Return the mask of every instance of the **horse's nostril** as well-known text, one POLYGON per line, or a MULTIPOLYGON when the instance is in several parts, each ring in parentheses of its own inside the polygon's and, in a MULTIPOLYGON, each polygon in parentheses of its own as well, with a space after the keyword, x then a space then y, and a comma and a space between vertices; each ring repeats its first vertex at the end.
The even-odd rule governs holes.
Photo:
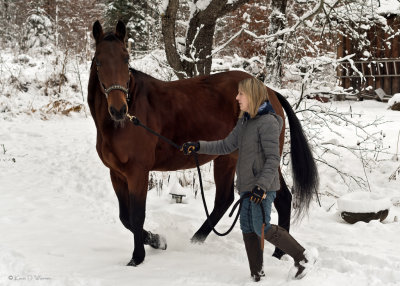
POLYGON ((109 111, 112 116, 116 116, 117 112, 117 111, 112 105, 109 109, 109 111))
POLYGON ((110 106, 109 111, 112 117, 116 120, 121 120, 126 116, 127 110, 127 106, 125 105, 123 105, 119 111, 116 108, 112 106, 110 106))
POLYGON ((124 104, 120 111, 121 115, 126 115, 127 111, 127 106, 125 105, 124 104))

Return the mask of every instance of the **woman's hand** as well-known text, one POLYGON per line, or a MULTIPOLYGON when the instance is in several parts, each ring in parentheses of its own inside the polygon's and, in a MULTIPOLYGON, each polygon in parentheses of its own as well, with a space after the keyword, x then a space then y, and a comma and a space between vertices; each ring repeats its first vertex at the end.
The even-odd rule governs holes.
POLYGON ((264 198, 265 200, 266 194, 266 192, 264 190, 257 186, 255 186, 251 192, 250 202, 251 201, 253 201, 257 205, 261 203, 264 198))
POLYGON ((189 155, 193 152, 197 152, 198 151, 200 147, 200 143, 198 142, 187 142, 182 145, 181 150, 185 155, 189 155))

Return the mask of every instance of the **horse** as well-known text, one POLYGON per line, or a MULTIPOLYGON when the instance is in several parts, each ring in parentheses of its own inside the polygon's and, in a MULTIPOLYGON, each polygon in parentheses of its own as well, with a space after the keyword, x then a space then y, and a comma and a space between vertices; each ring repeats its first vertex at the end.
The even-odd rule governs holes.
MULTIPOLYGON (((226 137, 236 124, 240 109, 235 99, 239 81, 252 76, 242 71, 232 71, 168 82, 156 79, 142 72, 129 68, 129 55, 125 44, 126 28, 123 22, 119 21, 114 32, 104 33, 100 22, 96 21, 93 26, 93 34, 96 44, 96 48, 90 72, 88 87, 88 105, 97 130, 96 150, 103 164, 109 168, 112 185, 119 202, 119 217, 122 223, 134 236, 134 248, 131 260, 127 265, 136 267, 145 260, 145 245, 160 249, 166 249, 166 242, 162 235, 152 233, 144 229, 146 199, 148 188, 149 171, 172 171, 196 167, 191 158, 144 129, 134 125, 127 118, 128 114, 135 115, 143 124, 178 144, 198 140, 217 140, 226 137)), ((299 206, 303 209, 308 207, 312 191, 316 186, 316 171, 314 162, 298 120, 286 99, 268 87, 269 99, 276 113, 284 119, 283 107, 286 111, 291 129, 291 149, 297 156, 292 163, 296 190, 299 195, 299 206)), ((214 179, 216 189, 214 207, 210 215, 210 222, 206 220, 192 237, 193 242, 203 242, 227 210, 234 200, 234 177, 238 153, 221 156, 198 155, 200 165, 214 160, 214 179)), ((279 215, 278 224, 288 230, 290 226, 291 206, 292 196, 280 172, 281 188, 274 203, 279 215)), ((280 138, 280 151, 284 146, 284 126, 280 138)), ((273 254, 278 258, 284 254, 277 248, 273 254)))

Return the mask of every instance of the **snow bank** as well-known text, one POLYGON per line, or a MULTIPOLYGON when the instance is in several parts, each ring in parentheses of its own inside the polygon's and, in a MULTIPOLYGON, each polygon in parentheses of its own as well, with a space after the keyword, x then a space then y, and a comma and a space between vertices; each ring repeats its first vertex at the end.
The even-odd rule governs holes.
POLYGON ((383 210, 389 209, 392 205, 390 198, 383 198, 375 193, 367 192, 354 192, 343 196, 337 200, 338 206, 338 210, 341 212, 345 211, 355 213, 364 213, 377 212, 383 210))
POLYGON ((395 94, 390 98, 388 102, 388 106, 391 107, 393 105, 397 103, 400 103, 400 93, 396 93, 398 94, 395 94))

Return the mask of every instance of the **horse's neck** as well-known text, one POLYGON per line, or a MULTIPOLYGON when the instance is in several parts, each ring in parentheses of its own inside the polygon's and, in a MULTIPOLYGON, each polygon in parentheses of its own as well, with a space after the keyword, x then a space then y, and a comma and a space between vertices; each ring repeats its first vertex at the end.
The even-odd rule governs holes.
POLYGON ((140 101, 145 98, 150 101, 155 99, 159 94, 165 84, 166 83, 142 72, 134 70, 133 74, 132 72, 134 82, 134 86, 132 91, 133 95, 133 101, 140 101))
POLYGON ((140 81, 149 81, 158 82, 162 82, 162 81, 157 79, 153 77, 152 76, 140 71, 136 70, 132 68, 130 69, 132 76, 133 74, 134 78, 139 80, 140 81))

